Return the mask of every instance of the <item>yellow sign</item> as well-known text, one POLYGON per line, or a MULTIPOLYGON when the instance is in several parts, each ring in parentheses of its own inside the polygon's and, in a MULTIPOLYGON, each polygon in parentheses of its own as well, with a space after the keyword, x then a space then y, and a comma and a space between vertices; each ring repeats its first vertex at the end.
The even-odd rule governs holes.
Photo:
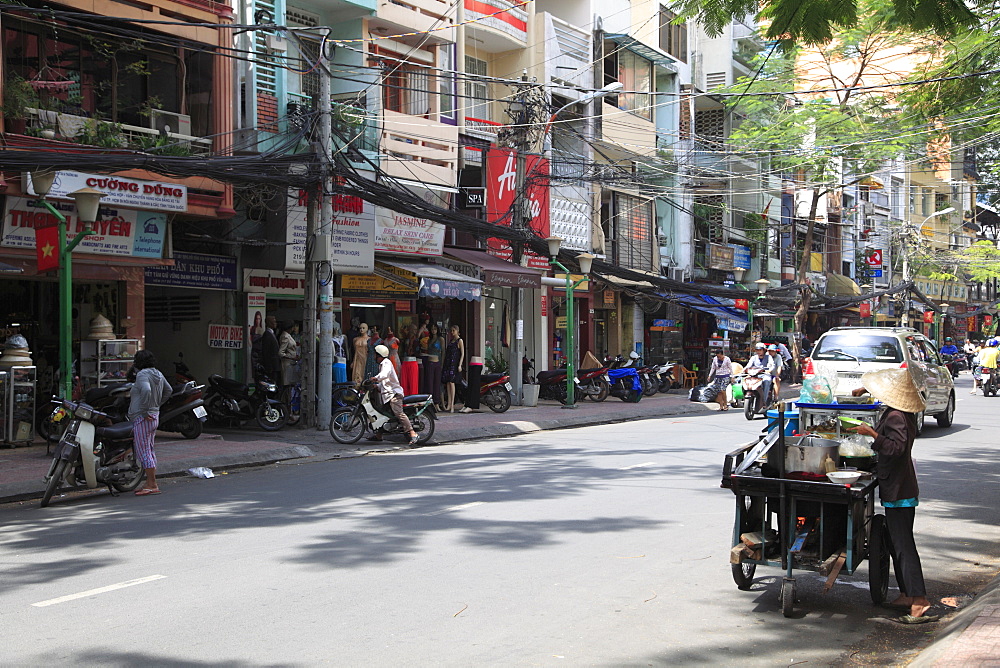
MULTIPOLYGON (((342 297, 395 299, 400 298, 411 299, 417 297, 417 287, 410 288, 382 277, 374 275, 341 275, 341 293, 342 297)), ((407 271, 379 263, 379 269, 393 274, 414 284, 418 281, 415 275, 407 271)))
POLYGON ((566 329, 567 323, 567 316, 556 316, 556 329, 566 329))
MULTIPOLYGON (((583 280, 583 282, 575 286, 574 290, 586 291, 589 290, 589 280, 583 280)), ((571 280, 575 283, 585 278, 583 275, 570 275, 571 280)), ((553 290, 565 292, 565 285, 563 284, 558 286, 552 286, 553 290)), ((562 281, 565 281, 567 275, 558 273, 554 277, 562 281)))

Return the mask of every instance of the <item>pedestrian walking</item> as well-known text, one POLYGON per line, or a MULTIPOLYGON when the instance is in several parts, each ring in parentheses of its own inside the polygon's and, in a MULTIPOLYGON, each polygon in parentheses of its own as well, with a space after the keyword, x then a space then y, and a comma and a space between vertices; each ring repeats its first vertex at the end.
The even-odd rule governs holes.
POLYGON ((155 475, 156 459, 154 446, 155 434, 158 427, 160 406, 169 398, 171 391, 170 383, 156 367, 156 359, 152 352, 145 350, 139 350, 134 357, 134 366, 137 372, 130 394, 131 398, 128 418, 133 424, 133 447, 138 463, 145 468, 146 478, 145 486, 135 492, 136 496, 160 494, 155 475))
POLYGON ((878 453, 877 464, 878 488, 892 545, 891 551, 895 574, 901 594, 889 605, 907 610, 907 614, 895 620, 905 624, 916 624, 937 621, 937 616, 927 614, 932 606, 927 598, 922 569, 913 534, 915 510, 919 503, 919 491, 915 469, 911 455, 913 443, 917 433, 917 415, 925 410, 926 406, 914 383, 908 369, 883 369, 863 374, 861 381, 863 386, 853 391, 854 396, 868 393, 888 407, 873 428, 865 424, 854 427, 851 431, 875 438, 872 448, 878 453))

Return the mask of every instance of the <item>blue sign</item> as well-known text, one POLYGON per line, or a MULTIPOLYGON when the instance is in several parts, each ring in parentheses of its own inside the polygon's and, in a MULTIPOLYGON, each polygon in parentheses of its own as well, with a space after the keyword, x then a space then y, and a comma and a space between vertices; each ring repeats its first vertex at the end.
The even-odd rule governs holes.
POLYGON ((236 257, 174 252, 175 266, 153 266, 145 268, 145 284, 203 289, 238 290, 236 257))
POLYGON ((874 278, 882 278, 883 274, 883 270, 881 269, 878 269, 874 270, 870 270, 870 276, 874 278))
POLYGON ((735 244, 729 244, 730 247, 734 249, 733 265, 734 269, 740 269, 749 270, 751 267, 751 257, 750 248, 746 246, 735 244))

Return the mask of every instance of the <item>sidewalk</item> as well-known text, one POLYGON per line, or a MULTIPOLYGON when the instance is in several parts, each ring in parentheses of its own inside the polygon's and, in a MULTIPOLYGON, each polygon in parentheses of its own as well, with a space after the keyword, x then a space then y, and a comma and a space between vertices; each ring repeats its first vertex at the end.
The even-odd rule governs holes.
POLYGON ((1000 666, 1000 575, 975 596, 972 602, 951 615, 942 625, 932 643, 917 656, 909 665, 914 668, 984 668, 1000 666))
MULTIPOLYGON (((207 431, 197 439, 187 440, 174 433, 158 432, 157 437, 157 475, 181 474, 194 467, 220 468, 265 464, 289 459, 310 458, 322 460, 362 456, 371 453, 408 449, 401 437, 388 438, 382 443, 368 442, 364 439, 352 446, 344 446, 334 441, 328 432, 291 427, 275 432, 266 432, 249 426, 244 429, 223 429, 206 426, 207 431)), ((439 414, 431 444, 437 444, 639 419, 707 413, 716 410, 714 405, 689 402, 686 390, 676 390, 671 393, 645 397, 637 404, 623 402, 611 396, 603 403, 584 401, 575 409, 565 409, 555 402, 543 401, 536 407, 512 406, 506 413, 496 414, 484 407, 479 412, 439 414)), ((51 462, 44 443, 39 441, 33 446, 0 450, 0 502, 41 496, 44 490, 43 478, 51 462)), ((791 386, 782 394, 798 396, 799 386, 791 386)))

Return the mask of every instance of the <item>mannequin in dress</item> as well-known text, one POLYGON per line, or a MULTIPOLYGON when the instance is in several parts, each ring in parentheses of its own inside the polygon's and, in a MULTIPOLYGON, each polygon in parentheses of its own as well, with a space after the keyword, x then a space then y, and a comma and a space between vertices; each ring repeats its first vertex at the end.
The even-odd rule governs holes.
POLYGON ((460 336, 458 325, 452 325, 449 329, 449 340, 446 349, 442 372, 442 377, 446 390, 446 404, 443 408, 448 412, 455 412, 455 403, 456 383, 461 380, 465 354, 464 343, 460 336))
POLYGON ((353 344, 354 353, 351 371, 351 379, 356 385, 360 385, 365 379, 365 370, 368 354, 368 327, 366 323, 360 323, 358 327, 359 335, 354 339, 353 344))
POLYGON ((333 348, 335 358, 347 358, 347 352, 345 348, 346 338, 342 332, 338 321, 334 318, 333 325, 333 348))
POLYGON ((399 377, 401 369, 401 364, 399 355, 399 351, 401 342, 396 336, 391 326, 385 327, 385 335, 382 340, 382 344, 387 346, 389 350, 389 358, 399 377))

